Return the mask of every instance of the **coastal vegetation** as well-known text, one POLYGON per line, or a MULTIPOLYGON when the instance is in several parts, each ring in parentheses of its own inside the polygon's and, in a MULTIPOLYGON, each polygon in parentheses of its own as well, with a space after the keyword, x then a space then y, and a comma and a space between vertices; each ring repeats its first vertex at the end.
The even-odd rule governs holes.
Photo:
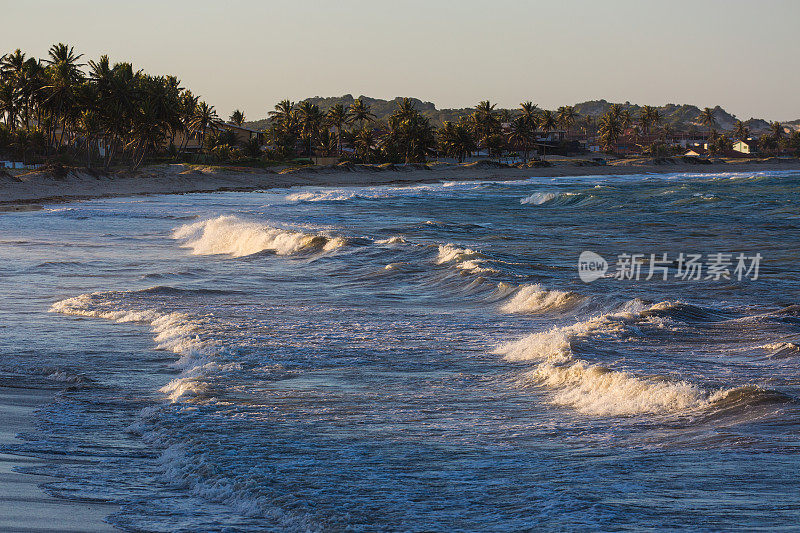
POLYGON ((470 109, 437 110, 433 104, 406 97, 388 101, 364 97, 312 98, 296 102, 286 99, 278 102, 263 121, 246 122, 244 113, 236 109, 225 123, 214 107, 183 86, 176 75, 150 75, 126 62, 112 63, 107 55, 90 61, 72 47, 59 42, 51 47, 46 58, 37 59, 17 49, 0 57, 0 158, 37 163, 51 162, 109 169, 113 166, 139 167, 146 162, 164 161, 266 165, 278 162, 307 162, 319 159, 368 163, 418 163, 445 158, 461 162, 471 157, 506 158, 525 164, 551 154, 602 152, 619 155, 673 156, 685 151, 688 142, 699 142, 709 155, 729 155, 736 141, 751 143, 753 152, 800 155, 800 131, 788 125, 753 120, 742 122, 718 107, 700 110, 692 106, 640 106, 593 101, 548 111, 527 100, 514 109, 502 109, 487 99, 470 109))

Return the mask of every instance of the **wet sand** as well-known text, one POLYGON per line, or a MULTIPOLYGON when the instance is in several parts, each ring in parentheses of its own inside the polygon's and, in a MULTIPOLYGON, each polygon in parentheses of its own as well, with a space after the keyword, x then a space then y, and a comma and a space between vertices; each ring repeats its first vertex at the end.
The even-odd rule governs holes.
MULTIPOLYGON (((92 533, 120 531, 103 521, 105 517, 119 509, 115 505, 62 499, 50 496, 39 486, 57 480, 53 477, 21 473, 18 469, 62 461, 70 461, 70 457, 41 458, 0 452, 0 532, 45 532, 74 533, 81 532, 92 533)), ((35 411, 37 407, 52 400, 56 391, 19 387, 0 386, 0 451, 10 444, 19 443, 18 434, 28 431, 34 427, 36 419, 35 411)))

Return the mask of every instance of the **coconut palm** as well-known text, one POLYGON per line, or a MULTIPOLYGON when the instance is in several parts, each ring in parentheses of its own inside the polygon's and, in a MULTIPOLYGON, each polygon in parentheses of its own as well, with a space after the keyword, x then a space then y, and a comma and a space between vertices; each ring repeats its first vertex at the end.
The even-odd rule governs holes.
MULTIPOLYGON (((550 132, 554 130, 557 125, 557 121, 556 117, 552 111, 548 110, 544 110, 539 114, 538 121, 538 125, 539 129, 543 131, 544 136, 546 140, 549 140, 549 136, 550 132)), ((546 145, 543 144, 542 147, 546 149, 546 145)))
POLYGON ((607 150, 614 150, 616 146, 619 137, 622 133, 622 126, 619 114, 609 110, 608 112, 601 116, 599 123, 599 130, 603 144, 607 150))
POLYGON ((314 141, 318 138, 319 130, 323 122, 324 116, 318 105, 312 103, 306 100, 297 105, 298 124, 300 128, 300 135, 306 146, 306 154, 310 159, 313 154, 313 149, 314 141))
POLYGON ((206 102, 202 101, 197 104, 194 115, 188 124, 190 129, 199 139, 199 151, 203 154, 203 147, 207 132, 212 132, 217 130, 219 123, 219 119, 213 106, 209 105, 206 102))
POLYGON ((376 141, 374 130, 362 128, 356 134, 354 143, 357 152, 365 163, 369 163, 371 154, 376 141))
POLYGON ((447 156, 457 158, 459 163, 462 163, 467 156, 477 149, 477 146, 471 125, 462 120, 457 123, 445 122, 438 132, 439 147, 447 156))
POLYGON ((245 116, 243 112, 237 109, 233 112, 229 118, 230 122, 238 126, 242 126, 245 120, 245 116))
POLYGON ((652 120, 654 108, 648 105, 645 105, 640 109, 639 114, 639 123, 644 134, 649 134, 653 123, 653 120, 652 120))
POLYGON ((534 130, 531 126, 530 122, 521 115, 511 122, 511 130, 508 141, 510 145, 515 147, 523 152, 523 161, 527 163, 531 147, 534 141, 534 130))
POLYGON ((770 136, 773 140, 775 145, 775 155, 777 156, 780 151, 780 145, 781 141, 784 136, 785 132, 784 126, 780 122, 777 121, 770 123, 770 136))
POLYGON ((539 110, 538 106, 530 101, 525 101, 520 104, 521 116, 526 123, 529 128, 535 129, 537 121, 539 110))
POLYGON ((577 114, 573 106, 563 106, 558 109, 557 114, 557 119, 558 123, 567 133, 568 136, 571 129, 576 119, 577 114))
POLYGON ((383 141, 384 153, 391 159, 402 159, 405 163, 418 162, 425 162, 429 151, 435 149, 435 134, 428 118, 420 114, 415 108, 413 100, 404 98, 398 102, 397 110, 386 120, 389 130, 383 141))
POLYGON ((735 138, 741 141, 746 141, 749 135, 749 129, 742 120, 737 120, 734 127, 734 138, 735 138))
POLYGON ((488 151, 489 147, 488 142, 490 136, 499 132, 500 128, 500 124, 497 111, 495 111, 496 104, 491 104, 489 100, 479 102, 472 115, 473 120, 473 124, 479 144, 488 151))
POLYGON ((326 115, 326 123, 331 127, 336 128, 337 146, 337 155, 341 157, 342 151, 342 135, 345 125, 352 119, 348 109, 342 104, 334 104, 328 111, 326 115))
POLYGON ((288 99, 284 99, 274 106, 274 110, 269 112, 268 114, 272 121, 285 131, 290 130, 295 121, 294 110, 295 104, 288 99))
POLYGON ((633 117, 628 108, 626 108, 621 111, 619 116, 620 118, 620 123, 624 134, 633 124, 633 117))
POLYGON ((707 141, 710 141, 711 130, 712 131, 716 128, 716 120, 713 108, 705 107, 700 115, 700 119, 702 124, 708 127, 709 131, 707 141))
POLYGON ((6 124, 12 133, 15 131, 16 121, 16 116, 19 110, 18 105, 19 101, 18 92, 13 83, 9 80, 2 80, 0 83, 0 115, 4 115, 6 124))
POLYGON ((375 116, 371 111, 371 107, 363 102, 361 98, 357 99, 350 105, 349 112, 352 122, 358 122, 360 130, 363 130, 365 123, 374 121, 375 116))

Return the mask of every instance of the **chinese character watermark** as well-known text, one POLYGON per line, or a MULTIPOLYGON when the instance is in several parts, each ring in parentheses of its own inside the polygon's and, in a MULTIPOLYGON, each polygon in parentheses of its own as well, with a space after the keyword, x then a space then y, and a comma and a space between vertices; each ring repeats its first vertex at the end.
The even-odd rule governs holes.
POLYGON ((655 254, 631 253, 622 253, 617 256, 615 270, 610 273, 608 262, 599 254, 589 251, 585 251, 580 254, 578 264, 578 272, 581 280, 588 283, 600 278, 607 277, 619 280, 659 280, 666 281, 671 278, 686 281, 705 280, 712 281, 748 279, 754 281, 758 279, 762 256, 759 252, 753 255, 716 252, 704 255, 699 253, 681 253, 671 259, 668 253, 655 254))

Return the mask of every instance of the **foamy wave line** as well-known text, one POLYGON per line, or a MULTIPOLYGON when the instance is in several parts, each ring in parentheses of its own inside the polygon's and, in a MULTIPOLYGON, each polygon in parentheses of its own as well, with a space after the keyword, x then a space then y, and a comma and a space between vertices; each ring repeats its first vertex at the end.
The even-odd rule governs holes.
POLYGON ((549 202, 557 198, 560 193, 548 192, 536 192, 520 200, 520 203, 523 204, 541 205, 549 202))
POLYGON ((315 249, 326 251, 335 250, 347 244, 343 238, 317 234, 310 234, 294 230, 282 229, 262 224, 244 221, 234 216, 222 216, 215 218, 181 226, 173 231, 173 238, 184 241, 182 247, 191 249, 194 255, 212 255, 225 254, 234 257, 243 257, 266 251, 270 251, 280 255, 289 255, 308 250, 315 249))
POLYGON ((441 265, 442 264, 452 263, 457 269, 470 272, 475 274, 492 273, 500 273, 497 269, 484 266, 485 257, 481 252, 468 248, 463 248, 450 243, 443 245, 438 245, 438 253, 436 263, 441 265))
POLYGON ((555 290, 549 290, 538 284, 531 285, 522 285, 518 287, 514 295, 501 306, 500 310, 507 313, 539 313, 548 311, 565 310, 573 308, 585 299, 580 295, 574 292, 555 290))
POLYGON ((327 190, 329 191, 309 192, 303 192, 293 193, 286 196, 286 200, 290 202, 309 202, 332 201, 343 201, 355 198, 360 197, 356 192, 337 190, 327 190))
POLYGON ((497 347, 493 352, 510 361, 540 361, 536 367, 522 376, 520 383, 538 385, 554 391, 552 403, 572 407, 585 414, 597 416, 626 416, 647 413, 677 412, 707 407, 724 398, 734 389, 709 391, 686 381, 639 377, 576 359, 572 351, 572 341, 589 336, 619 338, 630 333, 639 318, 653 322, 654 317, 644 317, 645 313, 654 307, 662 310, 671 306, 681 306, 677 303, 664 302, 648 307, 642 301, 632 300, 616 313, 603 314, 575 324, 535 333, 497 347))
POLYGON ((404 236, 400 235, 396 235, 389 238, 376 240, 374 244, 379 244, 383 245, 388 244, 406 244, 407 242, 404 236))
POLYGON ((148 324, 155 335, 156 349, 170 351, 180 356, 175 365, 183 369, 183 375, 171 381, 159 390, 173 402, 186 398, 202 398, 209 395, 211 388, 205 377, 209 374, 238 369, 236 363, 224 365, 214 360, 224 352, 224 347, 212 340, 200 338, 203 331, 203 321, 180 312, 162 313, 154 309, 128 310, 120 308, 116 302, 107 299, 107 293, 93 293, 81 295, 56 302, 51 306, 50 311, 68 315, 101 318, 121 323, 136 322, 148 324))

